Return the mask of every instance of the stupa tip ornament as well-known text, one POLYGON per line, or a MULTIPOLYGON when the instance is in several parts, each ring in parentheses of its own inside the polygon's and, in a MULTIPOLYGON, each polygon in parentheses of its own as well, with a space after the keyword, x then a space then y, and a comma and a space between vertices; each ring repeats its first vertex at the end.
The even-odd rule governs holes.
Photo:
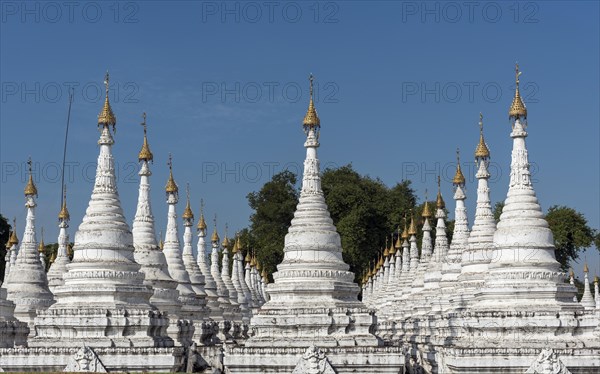
POLYGON ((401 248, 402 247, 401 238, 401 233, 400 226, 398 226, 397 235, 397 239, 394 245, 395 250, 397 250, 401 248))
POLYGON ((225 228, 225 234, 223 242, 221 244, 223 248, 229 248, 230 244, 228 237, 228 232, 227 234, 228 229, 228 225, 226 223, 225 228))
POLYGON ((517 119, 521 118, 526 119, 527 117, 527 111, 526 107, 521 98, 519 88, 519 76, 523 73, 519 71, 519 67, 517 62, 515 69, 515 78, 516 84, 515 95, 509 110, 509 118, 517 119))
POLYGON ((431 218, 432 216, 432 214, 430 210, 428 201, 427 200, 427 189, 425 192, 425 201, 424 208, 422 213, 422 217, 425 218, 431 218))
POLYGON ((404 229, 402 233, 402 239, 408 239, 409 235, 408 229, 407 226, 407 218, 405 213, 404 220, 404 229))
POLYGON ((38 252, 42 253, 44 252, 45 244, 43 238, 44 233, 44 229, 42 227, 41 230, 41 239, 38 246, 38 252))
POLYGON ((169 155, 169 159, 168 163, 169 169, 169 178, 167 183, 165 187, 165 190, 167 194, 177 194, 178 192, 178 187, 175 181, 174 180, 172 170, 172 157, 170 153, 169 155))
POLYGON ((70 214, 67 208, 66 188, 66 185, 63 190, 63 200, 61 209, 58 215, 58 219, 62 221, 68 221, 70 218, 70 214))
POLYGON ((112 125, 114 130, 116 123, 116 118, 114 114, 110 105, 109 98, 109 74, 107 70, 104 81, 106 94, 104 104, 101 112, 98 116, 98 125, 109 126, 107 125, 112 125))
POLYGON ((589 270, 587 262, 585 264, 584 262, 584 267, 583 269, 584 273, 589 273, 589 270))
POLYGON ((436 204, 436 208, 439 209, 444 209, 445 207, 445 203, 442 196, 441 191, 441 178, 438 174, 438 180, 437 178, 438 184, 438 190, 436 204))
POLYGON ((200 230, 205 230, 207 229, 207 225, 205 220, 203 211, 204 207, 204 203, 203 199, 201 199, 200 216, 199 221, 197 225, 197 229, 200 230))
POLYGON ((13 218, 13 224, 12 229, 8 242, 8 243, 12 248, 12 245, 17 245, 19 242, 16 231, 17 231, 16 224, 16 218, 13 218))
POLYGON ((25 187, 24 192, 24 193, 26 197, 31 196, 37 196, 38 192, 33 180, 32 171, 32 161, 30 157, 27 162, 28 165, 29 175, 28 181, 25 187))
POLYGON ((489 158, 490 158, 490 152, 488 147, 484 139, 483 130, 483 116, 480 112, 479 128, 480 126, 480 139, 475 151, 475 158, 477 159, 481 159, 485 160, 489 158))
POLYGON ((220 239, 217 230, 217 219, 215 214, 214 223, 214 229, 211 238, 211 242, 219 244, 218 243, 220 239))
POLYGON ((306 114, 303 121, 303 127, 307 133, 310 129, 320 128, 320 120, 317 113, 314 103, 313 96, 313 85, 314 77, 311 73, 309 77, 310 85, 310 97, 309 106, 306 114))
POLYGON ((143 121, 141 124, 143 127, 144 135, 143 144, 141 149, 138 155, 138 160, 141 161, 153 161, 153 155, 151 151, 150 150, 147 139, 147 131, 146 114, 144 111, 143 116, 143 121))
POLYGON ((415 235, 417 234, 416 223, 415 225, 414 215, 411 210, 411 219, 410 226, 408 230, 408 234, 411 235, 415 235))
POLYGON ((453 184, 456 186, 461 186, 461 187, 465 185, 465 178, 462 172, 460 164, 460 152, 458 148, 457 148, 456 152, 457 158, 457 165, 456 172, 453 179, 453 184))
POLYGON ((192 211, 191 209, 190 202, 189 183, 186 185, 186 189, 187 201, 186 206, 182 215, 182 218, 188 220, 194 220, 194 216, 192 211))

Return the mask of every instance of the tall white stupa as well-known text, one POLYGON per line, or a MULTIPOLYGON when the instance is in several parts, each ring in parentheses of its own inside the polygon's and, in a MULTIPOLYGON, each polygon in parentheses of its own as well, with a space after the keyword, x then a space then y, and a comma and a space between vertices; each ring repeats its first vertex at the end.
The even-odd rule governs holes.
POLYGON ((100 133, 98 144, 100 149, 94 185, 88 208, 74 239, 74 256, 64 275, 64 285, 54 288, 56 303, 46 311, 39 311, 35 321, 37 336, 29 341, 29 346, 47 346, 58 343, 62 346, 80 347, 85 344, 97 347, 156 347, 173 345, 172 340, 166 337, 167 319, 148 302, 153 293, 152 289, 144 284, 144 276, 134 258, 133 236, 124 216, 117 190, 114 161, 112 151, 116 119, 109 102, 109 77, 107 72, 105 81, 106 97, 103 108, 98 118, 100 133))

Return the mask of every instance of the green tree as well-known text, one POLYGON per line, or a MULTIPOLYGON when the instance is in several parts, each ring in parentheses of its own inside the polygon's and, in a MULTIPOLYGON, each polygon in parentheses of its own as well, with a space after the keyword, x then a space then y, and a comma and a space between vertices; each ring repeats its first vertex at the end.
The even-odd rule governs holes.
POLYGON ((502 212, 504 205, 504 201, 499 201, 494 205, 493 212, 494 218, 497 224, 499 222, 502 212))
POLYGON ((400 182, 390 189, 381 180, 359 175, 350 164, 339 168, 325 170, 322 177, 322 185, 326 201, 334 223, 342 239, 343 256, 358 279, 364 269, 368 267, 370 260, 378 257, 379 249, 383 247, 387 238, 396 231, 406 212, 414 206, 416 199, 408 181, 400 182))
POLYGON ((7 220, 4 216, 0 214, 0 281, 4 278, 5 266, 6 244, 8 241, 11 228, 7 220))
POLYGON ((276 265, 282 261, 283 257, 284 239, 292 219, 298 200, 298 191, 296 187, 297 178, 291 171, 284 171, 273 176, 271 181, 267 182, 258 192, 248 193, 247 198, 250 206, 254 211, 250 218, 251 223, 250 228, 251 233, 244 234, 243 238, 248 243, 243 243, 246 248, 249 242, 251 249, 255 249, 257 258, 263 268, 271 275, 276 269, 276 265))
POLYGON ((584 215, 572 208, 554 205, 549 208, 545 218, 547 220, 554 237, 555 251, 556 260, 560 262, 561 267, 564 271, 568 270, 571 261, 575 261, 579 258, 579 253, 592 245, 597 237, 597 233, 593 229, 588 226, 587 221, 584 215))

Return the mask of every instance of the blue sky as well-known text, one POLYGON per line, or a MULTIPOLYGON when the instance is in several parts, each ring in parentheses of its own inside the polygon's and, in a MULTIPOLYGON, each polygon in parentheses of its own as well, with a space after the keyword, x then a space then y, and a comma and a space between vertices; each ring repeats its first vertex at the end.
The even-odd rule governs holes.
MULTIPOLYGON (((461 147, 467 179, 469 217, 472 224, 476 195, 472 155, 478 140, 478 115, 483 111, 486 138, 492 154, 492 202, 503 200, 507 191, 511 143, 507 112, 514 89, 514 62, 520 62, 522 92, 529 111, 528 146, 535 188, 544 210, 555 204, 571 206, 584 213, 591 227, 600 228, 599 2, 377 2, 355 1, 325 2, 162 2, 0 2, 0 74, 1 86, 0 135, 1 180, 0 211, 7 217, 16 216, 22 230, 25 214, 22 190, 26 179, 26 157, 33 157, 39 193, 38 227, 45 226, 46 242, 55 241, 60 194, 58 167, 61 163, 69 87, 75 87, 67 161, 67 175, 73 235, 87 207, 98 153, 96 119, 102 103, 102 79, 107 68, 111 75, 111 98, 118 122, 114 151, 119 173, 119 190, 127 219, 133 220, 137 195, 136 157, 142 141, 141 113, 147 111, 150 147, 154 153, 152 200, 158 231, 166 226, 166 206, 164 196, 169 151, 173 153, 174 175, 182 190, 189 181, 195 213, 204 197, 207 215, 218 214, 220 230, 227 221, 232 232, 247 225, 250 212, 245 196, 283 169, 300 170, 304 153, 301 123, 308 101, 308 73, 316 75, 317 107, 322 123, 320 158, 323 166, 352 164, 359 172, 380 178, 389 185, 408 178, 422 198, 426 189, 435 190, 435 176, 442 171, 444 196, 449 202, 456 147, 461 147)), ((592 248, 586 254, 592 272, 600 272, 599 252, 592 248)))

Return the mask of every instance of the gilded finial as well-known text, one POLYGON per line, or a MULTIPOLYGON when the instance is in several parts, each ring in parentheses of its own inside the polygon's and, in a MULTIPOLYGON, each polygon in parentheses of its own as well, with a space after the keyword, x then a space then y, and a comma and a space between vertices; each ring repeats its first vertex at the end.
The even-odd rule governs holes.
POLYGON ((390 235, 390 244, 389 251, 388 251, 390 255, 394 255, 396 253, 396 249, 394 245, 393 236, 393 231, 390 235))
POLYGON ((574 272, 573 268, 570 268, 569 274, 570 276, 570 278, 574 278, 574 272))
POLYGON ((163 250, 164 248, 164 242, 162 238, 162 231, 160 231, 159 236, 160 239, 158 245, 160 250, 163 250))
POLYGON ((169 159, 168 163, 169 169, 169 178, 165 188, 167 194, 171 193, 175 194, 178 193, 178 187, 175 181, 174 180, 172 170, 172 156, 173 155, 169 154, 169 159))
POLYGON ((68 210, 67 207, 66 184, 63 189, 63 201, 61 209, 58 215, 58 219, 61 220, 66 221, 70 219, 70 215, 68 210))
POLYGON ((225 227, 225 234, 224 239, 221 244, 223 248, 229 248, 230 244, 228 237, 228 225, 226 222, 225 227))
POLYGON ((438 191, 437 195, 436 208, 439 209, 444 209, 445 207, 445 203, 442 196, 441 191, 441 178, 438 174, 437 183, 438 181, 438 191))
POLYGON ((38 246, 38 252, 43 253, 44 251, 45 245, 43 237, 44 235, 44 229, 42 226, 41 231, 41 240, 38 246))
POLYGON ((36 196, 37 198, 38 193, 37 189, 34 183, 32 173, 32 161, 30 156, 27 162, 29 174, 29 178, 26 186, 24 190, 25 197, 30 196, 36 196))
POLYGON ((141 161, 153 161, 153 155, 151 151, 150 150, 147 139, 147 129, 146 116, 146 112, 143 112, 143 121, 141 124, 143 127, 144 135, 143 144, 141 149, 138 155, 138 160, 141 161))
POLYGON ((246 255, 244 261, 249 264, 251 262, 251 258, 250 251, 248 248, 248 252, 247 250, 246 255))
POLYGON ((409 237, 409 233, 407 227, 407 215, 405 212, 404 219, 404 229, 402 235, 402 239, 407 239, 409 237))
POLYGON ((456 186, 464 186, 465 184, 465 178, 462 172, 460 165, 460 151, 458 147, 456 151, 457 162, 457 166, 455 175, 453 179, 453 184, 456 186))
POLYGON ((232 248, 232 253, 235 254, 239 251, 239 245, 240 241, 239 236, 239 232, 237 232, 236 231, 234 244, 232 248))
POLYGON ((589 273, 589 270, 587 262, 585 264, 584 262, 584 267, 583 269, 584 273, 589 273))
POLYGON ((428 192, 426 188, 425 193, 425 203, 424 208, 422 213, 422 217, 424 218, 428 218, 432 217, 432 214, 429 207, 428 198, 428 192))
POLYGON ((599 282, 599 278, 597 274, 594 279, 594 283, 598 284, 599 282))
POLYGON ((214 225, 214 229, 213 233, 211 237, 211 242, 216 243, 218 243, 220 239, 217 230, 217 215, 215 214, 213 221, 214 225))
POLYGON ((268 284, 269 282, 268 276, 266 270, 267 269, 263 269, 262 271, 262 275, 263 281, 265 284, 268 284))
POLYGON ((56 251, 53 251, 49 260, 50 264, 53 264, 55 262, 56 256, 56 251))
POLYGON ((400 249, 402 244, 401 241, 401 233, 400 226, 398 226, 397 233, 397 239, 394 246, 396 250, 400 249))
POLYGON ((519 71, 518 62, 515 67, 515 80, 516 84, 515 95, 509 110, 509 118, 517 119, 522 118, 527 119, 527 111, 526 107, 521 98, 519 88, 519 76, 523 73, 519 71))
POLYGON ((480 129, 480 139, 475 151, 475 157, 477 161, 479 159, 486 160, 491 157, 490 156, 490 152, 488 147, 484 139, 483 130, 483 116, 481 112, 480 115, 479 125, 480 129))
POLYGON ((105 77, 104 83, 106 92, 105 101, 101 112, 98 116, 98 125, 112 125, 114 130, 116 123, 116 118, 114 114, 110 105, 109 98, 109 74, 107 70, 105 77))
POLYGON ((13 245, 17 245, 19 242, 19 240, 16 233, 17 230, 16 225, 16 218, 17 217, 13 218, 13 224, 11 233, 9 239, 8 244, 9 244, 11 248, 13 245))
POLYGON ((386 259, 389 255, 388 242, 388 239, 386 235, 385 241, 385 245, 383 255, 386 259))
POLYGON ((414 215, 411 209, 411 220, 409 229, 408 234, 412 236, 417 234, 417 231, 414 219, 414 215))
POLYGON ((201 199, 200 216, 200 218, 197 227, 198 230, 206 230, 207 226, 205 220, 203 212, 204 207, 204 203, 203 199, 201 199))
POLYGON ((182 218, 193 222, 194 218, 193 212, 192 212, 190 204, 190 192, 189 183, 186 183, 186 191, 187 201, 186 206, 182 215, 182 218))
POLYGON ((319 128, 320 126, 320 120, 317 113, 316 109, 314 105, 313 94, 313 85, 314 77, 311 73, 309 77, 310 87, 310 97, 309 106, 306 114, 303 121, 303 127, 307 133, 310 129, 319 128))

